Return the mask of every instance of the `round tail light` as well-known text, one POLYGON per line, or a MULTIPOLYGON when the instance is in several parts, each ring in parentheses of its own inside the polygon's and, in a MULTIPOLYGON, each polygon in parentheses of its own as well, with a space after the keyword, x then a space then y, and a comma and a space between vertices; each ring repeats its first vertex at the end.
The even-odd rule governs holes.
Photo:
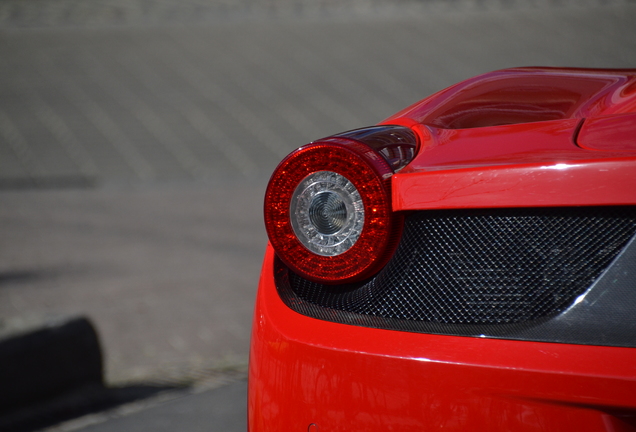
POLYGON ((383 155, 362 142, 341 135, 327 138, 299 148, 286 157, 279 165, 270 179, 265 196, 265 223, 270 242, 281 260, 296 273, 312 281, 327 284, 347 283, 366 279, 383 267, 393 254, 402 228, 402 218, 391 211, 390 177, 394 172, 383 155))

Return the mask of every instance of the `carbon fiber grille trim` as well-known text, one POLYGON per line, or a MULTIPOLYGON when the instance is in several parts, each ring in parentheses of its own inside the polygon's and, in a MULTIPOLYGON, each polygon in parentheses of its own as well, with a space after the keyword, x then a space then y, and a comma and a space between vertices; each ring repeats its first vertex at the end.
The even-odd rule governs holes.
POLYGON ((279 271, 278 284, 281 297, 289 306, 303 314, 334 321, 355 323, 366 322, 371 327, 412 329, 414 322, 469 325, 513 324, 545 319, 562 311, 572 304, 577 297, 586 291, 619 253, 636 231, 636 207, 596 207, 588 208, 491 209, 481 210, 425 211, 412 213, 405 218, 405 226, 401 242, 392 260, 379 274, 364 283, 355 285, 327 286, 308 281, 290 272, 279 271), (339 312, 344 315, 333 318, 339 312))

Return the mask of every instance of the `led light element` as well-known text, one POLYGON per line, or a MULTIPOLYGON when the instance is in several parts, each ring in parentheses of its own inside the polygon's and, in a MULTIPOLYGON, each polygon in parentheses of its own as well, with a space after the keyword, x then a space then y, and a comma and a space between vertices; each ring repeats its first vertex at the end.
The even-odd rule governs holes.
POLYGON ((415 145, 407 143, 409 136, 405 128, 393 127, 375 127, 367 135, 365 130, 355 131, 356 138, 345 136, 328 137, 299 148, 286 157, 279 165, 270 179, 264 199, 264 214, 266 231, 278 258, 289 268, 306 279, 325 284, 341 284, 365 280, 373 275, 387 263, 397 246, 403 223, 403 215, 391 211, 391 177, 394 170, 409 162, 387 158, 386 149, 399 144, 398 150, 413 149, 415 145), (383 144, 377 148, 371 144, 383 144), (371 141, 369 146, 363 140, 371 141))
POLYGON ((309 250, 321 256, 333 256, 338 255, 350 249, 360 237, 364 223, 364 206, 358 190, 346 177, 331 171, 319 171, 309 175, 301 182, 293 193, 290 208, 290 216, 293 229, 300 242, 309 250))

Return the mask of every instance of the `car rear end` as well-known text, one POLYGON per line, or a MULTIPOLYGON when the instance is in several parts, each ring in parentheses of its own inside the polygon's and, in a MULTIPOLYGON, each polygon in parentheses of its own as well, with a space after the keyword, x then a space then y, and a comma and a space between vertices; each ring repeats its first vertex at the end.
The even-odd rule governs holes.
POLYGON ((249 431, 452 430, 636 430, 636 142, 636 80, 634 71, 614 71, 522 68, 495 72, 468 80, 421 101, 377 126, 329 137, 300 148, 285 159, 271 178, 265 202, 265 216, 269 239, 256 301, 250 360, 249 393, 249 431))

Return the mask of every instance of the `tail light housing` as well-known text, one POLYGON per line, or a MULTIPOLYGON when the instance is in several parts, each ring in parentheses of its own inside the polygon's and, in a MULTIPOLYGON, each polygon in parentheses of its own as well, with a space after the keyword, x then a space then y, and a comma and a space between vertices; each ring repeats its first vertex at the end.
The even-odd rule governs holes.
POLYGON ((402 216, 391 211, 391 175, 406 165, 414 156, 417 144, 416 136, 410 129, 399 126, 377 126, 357 130, 319 140, 295 150, 280 163, 271 178, 267 188, 264 206, 265 224, 269 239, 279 258, 296 273, 312 281, 327 284, 355 282, 370 277, 386 264, 395 250, 402 228, 402 216))

